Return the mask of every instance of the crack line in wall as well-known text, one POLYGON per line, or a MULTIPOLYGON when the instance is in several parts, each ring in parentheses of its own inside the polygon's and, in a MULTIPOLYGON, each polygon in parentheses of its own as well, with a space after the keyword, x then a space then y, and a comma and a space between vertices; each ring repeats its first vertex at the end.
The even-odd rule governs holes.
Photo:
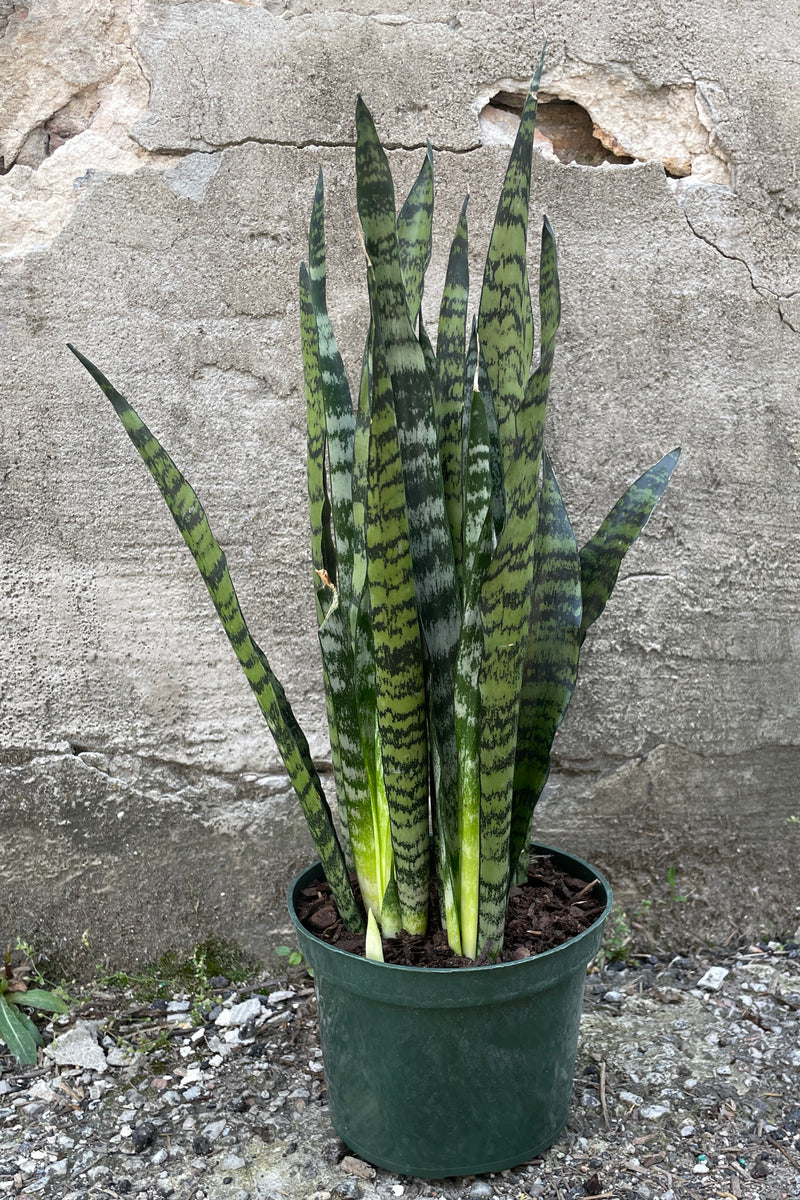
POLYGON ((699 231, 694 225, 684 205, 678 204, 689 228, 694 236, 717 252, 720 256, 729 261, 741 264, 747 272, 752 289, 764 300, 768 302, 777 301, 777 310, 782 322, 795 332, 800 332, 782 310, 780 302, 791 299, 799 293, 782 294, 756 282, 753 268, 745 258, 727 252, 710 238, 699 231))

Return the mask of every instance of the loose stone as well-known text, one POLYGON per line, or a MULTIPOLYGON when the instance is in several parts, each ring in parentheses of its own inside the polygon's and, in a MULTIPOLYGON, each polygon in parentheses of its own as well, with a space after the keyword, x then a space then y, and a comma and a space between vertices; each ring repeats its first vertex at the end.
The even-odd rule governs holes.
POLYGON ((132 1143, 134 1151, 139 1153, 151 1145, 156 1135, 156 1130, 154 1125, 151 1121, 147 1121, 135 1126, 132 1131, 132 1143))
POLYGON ((363 1195, 363 1191, 355 1179, 346 1179, 337 1184, 333 1190, 335 1195, 342 1198, 342 1200, 359 1200, 363 1195))

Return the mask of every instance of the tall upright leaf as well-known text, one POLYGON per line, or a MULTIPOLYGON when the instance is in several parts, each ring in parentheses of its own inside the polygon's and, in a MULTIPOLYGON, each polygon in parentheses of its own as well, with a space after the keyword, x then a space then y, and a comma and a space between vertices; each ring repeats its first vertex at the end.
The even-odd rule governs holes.
MULTIPOLYGON (((301 265, 299 282, 301 326, 301 340, 306 397, 307 449, 307 469, 310 533, 318 625, 322 626, 332 607, 339 607, 339 596, 336 590, 336 553, 332 533, 332 516, 326 476, 326 447, 327 441, 317 319, 311 297, 311 286, 307 268, 301 265)), ((349 868, 353 866, 348 824, 348 805, 342 792, 344 787, 339 734, 337 720, 337 704, 334 699, 323 645, 323 674, 331 753, 335 779, 339 784, 338 807, 344 854, 349 868)))
POLYGON ((404 927, 411 933, 425 933, 427 921, 428 889, 428 769, 426 739, 426 714, 422 648, 416 602, 400 448, 389 371, 376 314, 373 366, 373 386, 367 500, 366 546, 377 707, 384 784, 392 830, 398 898, 404 927))
POLYGON ((493 486, 491 429, 494 422, 490 398, 479 391, 473 391, 466 434, 463 481, 463 568, 464 590, 463 615, 454 682, 457 739, 459 759, 459 898, 462 953, 474 959, 477 954, 481 845, 481 759, 482 721, 479 676, 484 644, 480 605, 481 585, 493 551, 493 486))
POLYGON ((457 757, 452 683, 460 621, 453 550, 447 519, 430 380, 422 350, 414 333, 404 288, 396 228, 394 190, 389 164, 368 111, 359 96, 356 117, 357 204, 374 281, 374 307, 376 323, 380 325, 397 418, 417 605, 430 663, 432 745, 438 766, 437 810, 435 816, 444 844, 450 877, 457 873, 457 757))
POLYGON ((429 141, 424 162, 416 181, 398 215, 396 224, 401 272, 408 305, 410 323, 414 326, 419 316, 424 285, 424 278, 432 255, 432 222, 434 201, 433 152, 429 141))
POLYGON ((530 630, 523 682, 515 766, 510 859, 516 864, 525 850, 532 814, 548 776, 552 742, 572 696, 577 678, 582 608, 580 566, 577 544, 549 458, 544 452, 542 485, 535 548, 535 565, 530 630))
POLYGON ((336 553, 332 535, 332 517, 325 470, 327 437, 326 433, 317 319, 311 297, 311 286, 306 265, 300 267, 299 282, 301 325, 301 343, 305 384, 307 431, 307 463, 310 533, 318 621, 322 622, 332 601, 336 574, 336 553))
POLYGON ((486 262, 478 325, 478 336, 497 417, 503 451, 506 513, 500 540, 482 586, 481 603, 485 647, 480 676, 481 707, 484 730, 481 746, 481 861, 479 943, 494 955, 501 948, 510 874, 510 832, 516 740, 523 666, 529 628, 534 537, 537 524, 538 461, 544 418, 544 405, 526 391, 533 348, 533 326, 526 260, 531 161, 540 65, 529 92, 503 185, 486 262))
MULTIPOLYGON (((351 486, 355 421, 350 390, 341 356, 327 311, 326 288, 326 251, 324 227, 324 186, 320 170, 315 192, 309 234, 308 292, 316 323, 319 383, 324 419, 331 484, 331 503, 336 555, 336 573, 330 577, 346 598, 350 595, 352 567, 352 505, 351 486)), ((306 350, 304 341, 304 368, 306 364, 306 350)))
POLYGON ((468 411, 473 381, 467 379, 466 329, 469 289, 467 202, 465 198, 451 247, 440 311, 437 336, 435 410, 446 509, 453 547, 456 575, 460 577, 463 554, 462 535, 463 480, 462 475, 462 415, 468 411))
POLYGON ((516 416, 523 397, 533 351, 533 323, 526 260, 531 161, 539 82, 543 65, 543 55, 526 99, 520 124, 507 168, 491 236, 484 273, 478 321, 478 336, 485 359, 504 449, 506 475, 518 453, 516 416))

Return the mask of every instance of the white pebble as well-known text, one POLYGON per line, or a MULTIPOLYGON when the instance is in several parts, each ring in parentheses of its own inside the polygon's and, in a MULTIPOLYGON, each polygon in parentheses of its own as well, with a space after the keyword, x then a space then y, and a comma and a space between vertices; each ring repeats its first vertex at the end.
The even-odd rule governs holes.
POLYGON ((669 1104, 652 1104, 641 1109, 641 1114, 645 1119, 652 1120, 657 1120, 671 1112, 669 1104))
POLYGON ((718 991, 721 987, 725 979, 730 972, 728 968, 715 966, 708 969, 698 982, 697 987, 713 991, 718 991))
POLYGON ((241 1026, 262 1015, 262 1005, 260 1000, 254 996, 247 1000, 228 1008, 223 1009, 218 1015, 215 1023, 218 1027, 241 1026))

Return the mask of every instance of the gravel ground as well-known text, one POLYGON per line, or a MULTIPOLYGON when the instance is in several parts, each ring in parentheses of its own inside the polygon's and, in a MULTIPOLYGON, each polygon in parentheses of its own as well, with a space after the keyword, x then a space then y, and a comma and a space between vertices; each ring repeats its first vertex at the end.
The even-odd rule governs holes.
POLYGON ((423 1181, 390 1175, 350 1156, 329 1125, 311 982, 299 966, 282 978, 256 980, 249 986, 210 980, 212 1007, 200 1015, 194 996, 182 994, 148 1003, 123 990, 93 988, 67 1016, 45 1030, 47 1046, 36 1069, 21 1069, 7 1056, 0 1059, 0 1197, 84 1200, 130 1196, 145 1200, 391 1200, 507 1198, 657 1200, 716 1198, 772 1200, 800 1196, 800 954, 771 943, 688 958, 640 958, 589 972, 571 1118, 567 1130, 546 1155, 508 1172, 461 1180, 423 1181))

